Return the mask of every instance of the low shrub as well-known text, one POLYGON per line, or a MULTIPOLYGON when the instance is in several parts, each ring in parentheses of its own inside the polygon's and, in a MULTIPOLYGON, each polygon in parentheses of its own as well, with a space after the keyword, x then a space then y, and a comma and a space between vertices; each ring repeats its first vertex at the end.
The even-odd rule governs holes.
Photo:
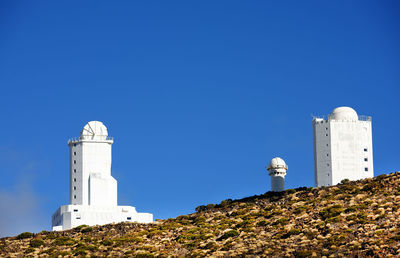
POLYGON ((303 258, 310 257, 312 256, 312 252, 307 250, 300 250, 296 251, 293 253, 294 257, 299 258, 303 258))
POLYGON ((238 231, 234 230, 230 230, 226 232, 223 235, 217 239, 217 241, 219 241, 230 238, 230 237, 234 237, 239 236, 240 233, 238 231))
POLYGON ((299 229, 293 228, 295 229, 292 229, 286 233, 281 236, 281 238, 283 238, 284 239, 289 237, 293 235, 297 235, 301 233, 301 230, 299 229))
POLYGON ((84 228, 89 226, 84 224, 82 225, 80 225, 74 228, 75 231, 79 231, 84 228))
POLYGON ((196 213, 197 212, 200 212, 208 210, 206 209, 208 208, 204 205, 201 205, 195 208, 196 213))
POLYGON ((339 215, 343 212, 343 209, 341 205, 335 205, 328 207, 324 209, 319 213, 322 218, 325 219, 326 219, 338 216, 339 215))
POLYGON ((259 221, 256 225, 262 227, 266 226, 268 223, 266 220, 261 220, 263 221, 259 221))
POLYGON ((219 206, 224 207, 230 206, 228 205, 232 203, 232 199, 228 199, 226 200, 221 201, 221 204, 220 202, 219 206))
POLYGON ((148 252, 136 252, 134 255, 134 257, 139 258, 149 258, 154 257, 154 255, 148 252))
POLYGON ((214 208, 215 206, 215 204, 207 204, 206 207, 208 210, 214 208))
POLYGON ((41 239, 32 239, 30 242, 30 246, 34 248, 40 247, 41 246, 45 244, 45 242, 41 239))
POLYGON ((109 239, 103 239, 105 240, 101 241, 101 244, 105 246, 112 246, 113 245, 113 241, 109 239))
POLYGON ((277 220, 271 225, 284 225, 288 224, 289 220, 286 218, 281 218, 277 220))
POLYGON ((20 234, 16 237, 16 238, 20 240, 20 239, 24 239, 29 238, 33 236, 34 236, 34 234, 30 232, 24 232, 20 234))
POLYGON ((294 189, 290 189, 286 190, 287 195, 288 194, 291 194, 296 193, 296 190, 294 189))
POLYGON ((303 213, 306 209, 307 211, 307 207, 305 206, 300 206, 296 208, 293 213, 297 215, 303 213))
POLYGON ((92 232, 93 230, 93 228, 91 227, 85 227, 81 229, 82 234, 83 233, 92 232))
POLYGON ((343 181, 342 179, 340 183, 343 184, 349 183, 351 181, 348 179, 343 179, 343 181))
POLYGON ((35 251, 35 249, 31 247, 30 247, 26 249, 25 249, 24 253, 27 254, 31 253, 35 251))
POLYGON ((215 247, 215 246, 214 242, 209 242, 203 247, 201 248, 204 249, 211 249, 215 247))
POLYGON ((67 245, 68 246, 75 244, 75 240, 69 237, 62 236, 57 238, 56 238, 53 243, 54 245, 61 246, 67 245))
POLYGON ((78 248, 74 250, 73 249, 73 254, 76 256, 86 256, 87 254, 86 249, 83 247, 79 247, 81 248, 78 248))

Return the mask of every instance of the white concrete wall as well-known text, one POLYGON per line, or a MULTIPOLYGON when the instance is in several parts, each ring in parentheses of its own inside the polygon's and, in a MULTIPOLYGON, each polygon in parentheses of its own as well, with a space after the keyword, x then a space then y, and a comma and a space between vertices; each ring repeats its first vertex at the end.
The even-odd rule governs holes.
POLYGON ((334 171, 332 180, 332 184, 340 183, 343 179, 356 180, 371 177, 373 177, 372 152, 372 144, 371 121, 344 121, 330 120, 332 139, 332 171, 334 171), (364 160, 366 157, 367 161, 364 160))
POLYGON ((82 161, 83 146, 81 142, 69 142, 70 152, 70 204, 83 204, 85 201, 84 197, 84 193, 86 189, 85 185, 83 181, 82 161))
POLYGON ((372 133, 371 125, 371 121, 366 121, 360 120, 356 121, 313 119, 314 143, 315 181, 316 186, 326 186, 338 184, 344 179, 355 180, 371 177, 373 177, 372 133))
POLYGON ((331 145, 330 128, 330 124, 326 120, 320 119, 314 119, 313 122, 314 149, 315 179, 315 186, 327 186, 332 185, 332 180, 331 157, 331 145))
POLYGON ((91 226, 98 225, 102 225, 111 223, 128 222, 150 223, 153 222, 153 215, 149 213, 138 213, 134 207, 130 206, 109 206, 65 205, 60 207, 53 216, 53 230, 65 230, 73 228, 83 224, 91 226), (60 220, 56 221, 58 217, 60 220))
POLYGON ((99 173, 95 174, 96 173, 91 173, 89 177, 89 205, 112 206, 117 206, 117 182, 111 175, 105 176, 99 173))
MULTIPOLYGON (((70 203, 73 204, 89 205, 89 177, 91 173, 100 175, 104 178, 108 178, 111 182, 116 180, 111 177, 111 149, 112 141, 79 140, 79 141, 70 142, 69 146, 70 148, 70 203)), ((103 193, 104 190, 114 192, 108 192, 105 194, 113 198, 117 198, 117 192, 116 187, 110 187, 98 192, 103 193)), ((109 200, 104 200, 108 203, 109 203, 109 200)), ((106 184, 111 186, 112 183, 106 184)))

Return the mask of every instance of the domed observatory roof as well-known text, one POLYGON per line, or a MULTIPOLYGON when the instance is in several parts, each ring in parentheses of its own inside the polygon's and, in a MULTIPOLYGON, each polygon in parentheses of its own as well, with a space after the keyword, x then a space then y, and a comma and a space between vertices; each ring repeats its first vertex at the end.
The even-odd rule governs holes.
POLYGON ((329 119, 332 120, 352 121, 358 121, 358 116, 355 110, 349 107, 339 107, 335 109, 334 109, 332 113, 329 115, 329 119))
POLYGON ((267 170, 276 169, 286 169, 287 171, 288 167, 285 162, 284 160, 279 157, 274 157, 276 158, 273 158, 267 168, 267 170))
POLYGON ((99 121, 89 121, 84 127, 81 132, 81 134, 80 139, 85 140, 100 140, 102 141, 107 140, 108 133, 107 129, 103 123, 99 121))

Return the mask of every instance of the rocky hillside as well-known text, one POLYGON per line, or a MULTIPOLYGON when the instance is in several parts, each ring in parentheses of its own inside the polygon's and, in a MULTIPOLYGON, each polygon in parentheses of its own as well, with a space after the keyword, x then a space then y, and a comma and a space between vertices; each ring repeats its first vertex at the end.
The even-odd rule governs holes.
POLYGON ((62 255, 121 256, 236 256, 240 255, 305 257, 312 256, 396 256, 400 254, 400 172, 374 178, 353 182, 346 182, 332 187, 291 189, 279 194, 268 192, 263 195, 236 200, 224 200, 219 204, 196 207, 196 213, 180 216, 174 219, 162 220, 149 224, 124 223, 94 227, 82 226, 65 232, 43 232, 36 234, 26 232, 14 237, 0 239, 0 257, 30 256, 58 256, 62 255))

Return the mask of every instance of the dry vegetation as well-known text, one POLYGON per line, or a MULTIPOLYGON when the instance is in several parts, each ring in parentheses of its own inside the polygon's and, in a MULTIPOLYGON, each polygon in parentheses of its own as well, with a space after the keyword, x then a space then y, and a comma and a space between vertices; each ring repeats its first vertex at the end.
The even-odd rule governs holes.
POLYGON ((391 174, 379 176, 373 179, 368 179, 355 182, 344 182, 337 186, 322 188, 305 188, 291 189, 281 193, 268 193, 239 200, 224 200, 219 204, 196 207, 196 213, 180 216, 174 219, 162 220, 149 224, 124 223, 94 227, 84 226, 61 232, 43 232, 36 234, 26 232, 14 237, 0 239, 0 257, 29 256, 126 256, 148 257, 153 256, 237 256, 241 255, 305 257, 312 256, 374 256, 383 257, 400 255, 400 172, 391 174))

